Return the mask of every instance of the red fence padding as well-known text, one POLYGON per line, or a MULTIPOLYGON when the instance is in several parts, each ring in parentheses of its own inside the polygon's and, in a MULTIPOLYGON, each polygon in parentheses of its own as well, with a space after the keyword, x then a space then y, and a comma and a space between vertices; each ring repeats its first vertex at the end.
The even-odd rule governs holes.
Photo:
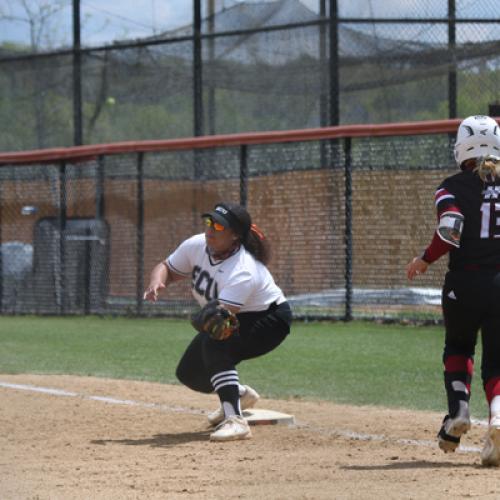
POLYGON ((325 140, 352 137, 371 137, 425 135, 448 133, 454 133, 462 119, 452 119, 450 120, 441 120, 361 125, 352 125, 280 131, 244 133, 163 140, 132 141, 38 150, 0 153, 0 165, 26 164, 56 162, 79 162, 91 159, 100 155, 194 149, 247 145, 325 140))

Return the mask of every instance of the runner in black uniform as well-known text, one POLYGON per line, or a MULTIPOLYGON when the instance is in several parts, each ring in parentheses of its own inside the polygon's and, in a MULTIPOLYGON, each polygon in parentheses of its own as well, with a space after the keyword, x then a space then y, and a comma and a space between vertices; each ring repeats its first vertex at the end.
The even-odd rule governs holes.
POLYGON ((407 265, 407 275, 410 280, 427 270, 428 265, 449 252, 449 270, 446 275, 442 292, 442 304, 446 334, 443 358, 444 366, 444 379, 448 402, 448 411, 438 435, 439 447, 445 452, 453 452, 458 446, 462 435, 470 429, 469 401, 477 334, 481 329, 483 351, 481 367, 481 374, 490 412, 489 429, 481 456, 483 465, 500 465, 500 130, 494 119, 484 116, 470 116, 459 125, 455 147, 455 156, 461 172, 445 179, 436 192, 435 198, 438 220, 438 225, 431 243, 421 257, 416 257, 407 265))

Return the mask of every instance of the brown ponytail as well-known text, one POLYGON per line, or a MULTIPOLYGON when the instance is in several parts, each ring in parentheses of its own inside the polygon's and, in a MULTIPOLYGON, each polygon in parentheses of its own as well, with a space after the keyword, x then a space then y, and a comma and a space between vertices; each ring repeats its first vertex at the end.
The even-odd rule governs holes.
POLYGON ((242 239, 242 243, 247 251, 253 255, 255 259, 260 261, 265 265, 267 265, 271 258, 271 250, 270 245, 267 239, 262 231, 254 224, 252 224, 250 229, 245 238, 242 239))

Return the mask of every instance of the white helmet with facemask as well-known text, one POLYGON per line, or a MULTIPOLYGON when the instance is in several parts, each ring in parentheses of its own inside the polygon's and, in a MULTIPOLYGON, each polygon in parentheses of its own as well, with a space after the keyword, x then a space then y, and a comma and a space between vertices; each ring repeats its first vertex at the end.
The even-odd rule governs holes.
POLYGON ((481 115, 467 117, 461 122, 458 129, 456 141, 454 149, 455 158, 459 167, 461 167, 464 161, 472 158, 489 157, 495 157, 500 159, 500 128, 495 120, 490 117, 481 115))

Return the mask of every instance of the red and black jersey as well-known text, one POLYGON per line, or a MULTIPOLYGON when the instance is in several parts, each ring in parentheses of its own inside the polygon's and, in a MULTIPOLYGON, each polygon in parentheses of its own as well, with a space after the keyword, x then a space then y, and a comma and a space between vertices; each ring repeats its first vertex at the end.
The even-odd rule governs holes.
POLYGON ((449 250, 449 270, 500 268, 500 180, 490 183, 483 182, 476 173, 469 171, 463 171, 444 180, 436 191, 435 200, 438 218, 445 212, 458 212, 464 216, 464 226, 459 249, 441 240, 436 232, 432 242, 426 250, 423 257, 427 262, 431 263, 449 250))

